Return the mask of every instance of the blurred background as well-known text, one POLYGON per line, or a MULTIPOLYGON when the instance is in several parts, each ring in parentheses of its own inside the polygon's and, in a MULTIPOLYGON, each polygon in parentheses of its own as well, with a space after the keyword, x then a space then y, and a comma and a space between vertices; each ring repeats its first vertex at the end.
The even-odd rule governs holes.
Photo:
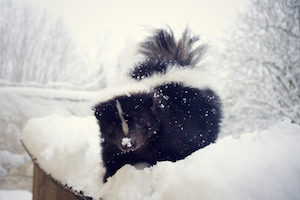
POLYGON ((0 0, 0 190, 32 190, 32 165, 20 142, 22 130, 28 119, 52 114, 86 116, 91 115, 91 105, 95 96, 99 95, 99 90, 114 85, 116 74, 125 74, 130 66, 137 60, 132 55, 135 45, 149 35, 152 28, 163 28, 169 26, 174 30, 174 34, 178 38, 187 26, 209 46, 205 59, 199 64, 199 69, 209 73, 215 78, 224 107, 224 119, 221 137, 229 135, 237 138, 242 134, 263 130, 283 119, 288 118, 295 123, 300 123, 300 0, 239 0, 217 1, 191 0, 187 1, 175 0, 162 1, 154 0, 150 1, 132 0, 123 1, 75 0, 0 0))

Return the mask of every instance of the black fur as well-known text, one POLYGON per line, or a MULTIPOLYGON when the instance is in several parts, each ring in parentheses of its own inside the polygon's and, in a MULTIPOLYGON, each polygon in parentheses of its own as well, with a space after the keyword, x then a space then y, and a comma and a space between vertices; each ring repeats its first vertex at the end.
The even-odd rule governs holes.
MULTIPOLYGON (((160 161, 176 161, 184 158, 199 149, 208 145, 216 140, 219 130, 222 115, 220 98, 211 90, 185 86, 184 84, 175 80, 174 82, 158 84, 149 92, 132 93, 129 95, 125 93, 107 101, 98 103, 95 107, 95 115, 97 119, 101 130, 102 145, 102 157, 106 172, 103 180, 106 182, 107 178, 115 174, 117 170, 126 164, 146 163, 153 165, 160 161), (130 138, 130 145, 123 144, 123 138, 130 138), (126 122, 128 129, 123 127, 122 123, 126 122)), ((195 40, 190 37, 186 29, 180 41, 176 44, 172 32, 167 32, 162 30, 158 30, 155 35, 142 44, 143 49, 142 52, 150 58, 135 68, 133 72, 139 71, 139 76, 132 76, 135 80, 140 80, 147 77, 150 78, 153 73, 164 72, 170 63, 184 65, 189 65, 193 67, 203 53, 195 53, 204 47, 191 51, 191 46, 195 40)))
POLYGON ((130 76, 136 80, 140 80, 150 76, 154 73, 164 73, 169 65, 176 65, 180 67, 194 67, 199 61, 206 52, 206 45, 201 45, 194 47, 195 43, 200 39, 197 37, 192 37, 190 32, 188 28, 186 28, 182 35, 180 40, 176 41, 173 33, 171 29, 167 30, 159 29, 155 30, 153 35, 140 44, 140 53, 146 57, 146 60, 141 63, 131 71, 130 76))

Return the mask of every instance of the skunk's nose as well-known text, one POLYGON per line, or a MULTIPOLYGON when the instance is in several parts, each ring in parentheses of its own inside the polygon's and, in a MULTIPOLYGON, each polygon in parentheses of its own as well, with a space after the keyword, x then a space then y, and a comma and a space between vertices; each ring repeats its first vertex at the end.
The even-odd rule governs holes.
POLYGON ((135 150, 137 147, 137 142, 134 138, 124 137, 121 142, 121 146, 123 151, 128 151, 135 150))

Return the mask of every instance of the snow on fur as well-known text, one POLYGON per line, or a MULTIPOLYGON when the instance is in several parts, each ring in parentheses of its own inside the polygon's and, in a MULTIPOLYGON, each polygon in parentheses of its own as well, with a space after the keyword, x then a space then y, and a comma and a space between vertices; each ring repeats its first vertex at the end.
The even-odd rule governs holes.
POLYGON ((280 122, 272 128, 266 131, 244 134, 238 139, 229 136, 219 139, 216 143, 199 150, 183 160, 173 163, 168 161, 160 162, 155 166, 141 170, 129 165, 122 167, 113 177, 109 178, 106 184, 101 183, 104 172, 100 157, 99 132, 96 120, 92 117, 81 118, 77 117, 48 116, 50 117, 30 119, 23 131, 23 140, 28 149, 36 158, 40 166, 63 184, 67 184, 77 190, 82 190, 84 194, 96 198, 102 197, 106 199, 145 199, 149 200, 168 199, 276 199, 298 199, 300 195, 300 150, 299 146, 300 140, 300 126, 292 123, 288 120, 280 122))

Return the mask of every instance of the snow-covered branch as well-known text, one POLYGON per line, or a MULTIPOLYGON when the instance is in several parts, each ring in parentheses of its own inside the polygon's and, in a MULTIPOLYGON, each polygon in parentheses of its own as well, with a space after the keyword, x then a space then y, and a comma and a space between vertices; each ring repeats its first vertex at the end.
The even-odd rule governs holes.
POLYGON ((254 109, 253 104, 256 104, 255 108, 256 112, 245 112, 240 114, 253 115, 251 117, 262 121, 286 116, 290 118, 295 122, 300 123, 300 75, 299 70, 300 62, 299 46, 300 42, 299 17, 300 16, 299 7, 295 7, 296 2, 292 0, 283 1, 277 0, 252 0, 247 13, 242 14, 237 22, 237 27, 229 36, 227 42, 227 50, 224 56, 226 65, 231 72, 230 84, 231 92, 228 93, 228 98, 237 105, 246 107, 244 108, 229 107, 227 111, 231 117, 239 110, 241 112, 247 108, 254 109))

